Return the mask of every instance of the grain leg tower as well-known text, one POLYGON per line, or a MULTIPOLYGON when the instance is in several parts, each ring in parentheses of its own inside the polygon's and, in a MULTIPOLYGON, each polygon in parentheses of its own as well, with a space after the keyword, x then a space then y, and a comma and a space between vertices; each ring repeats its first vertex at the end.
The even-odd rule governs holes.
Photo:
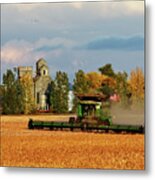
POLYGON ((36 77, 34 79, 34 92, 35 104, 36 104, 38 109, 44 110, 48 110, 50 106, 50 99, 51 83, 51 77, 49 75, 49 70, 46 61, 42 58, 36 62, 36 77))

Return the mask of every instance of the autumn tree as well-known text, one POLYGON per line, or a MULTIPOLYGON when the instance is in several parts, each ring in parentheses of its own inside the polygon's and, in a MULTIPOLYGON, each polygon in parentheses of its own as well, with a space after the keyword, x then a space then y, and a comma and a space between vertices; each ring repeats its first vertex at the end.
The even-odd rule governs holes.
POLYGON ((22 87, 24 92, 23 95, 24 100, 23 104, 24 108, 24 114, 28 114, 32 112, 33 112, 33 111, 35 108, 34 98, 33 91, 33 79, 30 74, 27 73, 23 75, 20 79, 20 83, 22 87))
POLYGON ((53 111, 59 113, 64 113, 68 112, 68 98, 69 88, 69 84, 68 75, 64 72, 59 71, 56 73, 56 77, 55 80, 51 82, 52 91, 51 94, 51 106, 53 111))
POLYGON ((136 69, 131 71, 130 75, 129 80, 130 89, 132 94, 132 98, 134 102, 142 102, 144 99, 144 91, 145 87, 144 76, 142 69, 137 67, 136 69))
POLYGON ((89 84, 89 91, 93 92, 96 93, 94 92, 99 92, 99 90, 103 82, 107 77, 106 75, 103 75, 99 73, 95 72, 90 72, 85 75, 87 80, 88 80, 89 84))

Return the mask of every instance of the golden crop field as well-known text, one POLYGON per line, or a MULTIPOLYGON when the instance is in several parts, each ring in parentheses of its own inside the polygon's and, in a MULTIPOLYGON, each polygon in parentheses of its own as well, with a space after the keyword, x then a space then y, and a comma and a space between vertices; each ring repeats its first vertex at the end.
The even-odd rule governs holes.
POLYGON ((109 169, 135 169, 144 170, 144 135, 138 134, 112 134, 96 133, 80 132, 60 131, 38 130, 31 130, 27 129, 27 124, 30 117, 37 119, 44 119, 59 120, 67 119, 67 116, 1 116, 1 165, 4 166, 34 167, 40 167, 63 168, 86 168, 109 169))

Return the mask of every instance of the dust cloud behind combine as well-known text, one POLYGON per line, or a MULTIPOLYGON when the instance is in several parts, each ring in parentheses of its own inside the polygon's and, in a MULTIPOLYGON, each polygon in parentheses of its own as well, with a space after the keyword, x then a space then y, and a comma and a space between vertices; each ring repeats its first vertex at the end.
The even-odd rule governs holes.
POLYGON ((144 125, 144 107, 140 106, 139 108, 139 106, 135 106, 130 108, 124 108, 119 105, 119 104, 115 104, 111 106, 111 112, 113 124, 120 124, 137 125, 144 125))

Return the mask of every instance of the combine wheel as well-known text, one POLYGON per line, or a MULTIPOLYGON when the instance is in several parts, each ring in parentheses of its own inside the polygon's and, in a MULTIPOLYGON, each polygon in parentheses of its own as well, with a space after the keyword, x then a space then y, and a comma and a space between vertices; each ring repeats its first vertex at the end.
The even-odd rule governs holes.
POLYGON ((55 128, 51 127, 50 126, 50 130, 53 130, 55 128))
POLYGON ((38 129, 44 129, 43 124, 41 124, 38 129))
POLYGON ((75 123, 75 117, 70 117, 69 119, 69 123, 75 123))
POLYGON ((88 123, 83 123, 82 126, 81 130, 83 131, 87 131, 88 129, 88 123))
POLYGON ((34 129, 33 122, 33 120, 31 118, 28 123, 28 128, 30 129, 34 129))
POLYGON ((62 121, 60 128, 61 131, 63 131, 63 123, 62 121))
POLYGON ((74 130, 73 126, 73 122, 70 127, 70 131, 73 131, 74 130))
POLYGON ((144 126, 141 126, 140 129, 140 133, 144 134, 145 133, 145 129, 144 126))
POLYGON ((69 120, 69 124, 71 125, 70 130, 71 131, 73 131, 73 125, 75 122, 75 117, 70 117, 69 120))
POLYGON ((105 133, 109 133, 109 130, 107 129, 106 128, 105 133))
POLYGON ((104 122, 104 125, 109 126, 110 124, 108 119, 107 118, 104 122))

